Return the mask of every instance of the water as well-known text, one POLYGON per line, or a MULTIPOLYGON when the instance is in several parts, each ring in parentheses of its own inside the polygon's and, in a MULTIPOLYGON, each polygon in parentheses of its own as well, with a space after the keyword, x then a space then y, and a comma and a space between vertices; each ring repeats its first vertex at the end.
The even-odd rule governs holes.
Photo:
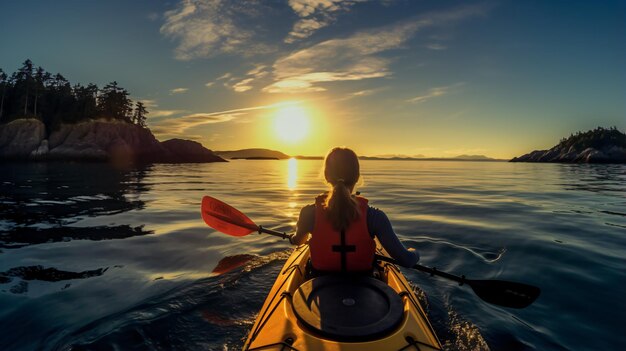
MULTIPOLYGON (((286 243, 273 237, 258 235, 236 238, 221 234, 203 225, 198 208, 203 195, 212 195, 240 209, 257 223, 283 230, 292 229, 300 209, 324 189, 319 176, 321 161, 243 161, 192 165, 159 165, 138 169, 116 169, 107 165, 61 163, 0 165, 0 350, 157 350, 180 349, 231 350, 240 348, 276 276, 290 251, 286 243)), ((410 270, 403 270, 410 281, 423 290, 423 300, 439 337, 449 350, 576 350, 625 349, 624 332, 626 305, 622 300, 626 289, 626 166, 606 165, 521 164, 477 162, 365 161, 361 162, 365 183, 359 188, 373 205, 386 211, 403 242, 421 252, 421 263, 473 278, 515 280, 540 286, 543 294, 528 309, 514 310, 483 303, 466 287, 410 270)))

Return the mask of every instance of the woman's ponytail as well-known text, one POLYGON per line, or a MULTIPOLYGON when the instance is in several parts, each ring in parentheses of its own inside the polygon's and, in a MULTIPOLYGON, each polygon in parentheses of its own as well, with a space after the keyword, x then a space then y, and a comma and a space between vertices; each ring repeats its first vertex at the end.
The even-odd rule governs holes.
POLYGON ((351 194, 352 191, 359 178, 360 174, 358 159, 354 151, 346 148, 333 148, 326 157, 324 173, 326 180, 332 187, 327 196, 325 204, 327 214, 330 221, 335 229, 340 230, 346 229, 352 222, 360 216, 359 205, 357 201, 351 194))

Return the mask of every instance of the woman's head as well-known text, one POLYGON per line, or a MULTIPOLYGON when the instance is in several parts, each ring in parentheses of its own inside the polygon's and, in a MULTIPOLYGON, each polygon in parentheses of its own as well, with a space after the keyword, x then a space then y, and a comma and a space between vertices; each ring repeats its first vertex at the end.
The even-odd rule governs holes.
POLYGON ((335 186, 338 182, 342 182, 352 190, 359 179, 360 175, 360 168, 358 158, 355 152, 348 148, 344 148, 336 147, 331 150, 325 158, 324 167, 324 175, 325 179, 330 185, 335 186))
POLYGON ((327 183, 332 187, 326 198, 325 206, 327 210, 328 216, 335 229, 340 230, 344 229, 360 215, 358 203, 351 194, 360 176, 360 167, 356 153, 350 149, 337 147, 332 149, 326 156, 324 164, 324 176, 327 183))

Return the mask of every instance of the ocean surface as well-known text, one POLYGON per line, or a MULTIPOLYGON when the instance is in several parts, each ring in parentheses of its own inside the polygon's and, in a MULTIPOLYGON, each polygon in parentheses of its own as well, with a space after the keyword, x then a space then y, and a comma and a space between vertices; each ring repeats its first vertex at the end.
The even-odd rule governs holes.
MULTIPOLYGON (((203 195, 215 196, 241 210, 258 224, 286 231, 293 230, 300 208, 325 189, 320 176, 321 161, 307 160, 264 161, 240 160, 227 163, 164 165, 125 169, 94 163, 0 164, 0 350, 239 350, 265 298, 291 249, 284 240, 257 234, 235 239, 206 227, 199 214, 203 195)), ((422 264, 475 279, 499 279, 519 281, 539 286, 543 293, 533 305, 520 311, 484 303, 467 287, 404 268, 407 278, 425 293, 422 301, 446 350, 626 350, 626 165, 577 165, 488 162, 362 161, 363 184, 358 188, 372 205, 386 211, 403 243, 420 251, 422 264)))

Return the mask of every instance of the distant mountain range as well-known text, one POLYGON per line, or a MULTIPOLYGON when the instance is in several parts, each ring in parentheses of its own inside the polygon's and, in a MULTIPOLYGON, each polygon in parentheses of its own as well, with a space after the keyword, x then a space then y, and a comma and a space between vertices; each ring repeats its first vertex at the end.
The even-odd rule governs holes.
POLYGON ((544 162, 567 163, 626 163, 626 135, 615 128, 607 128, 598 127, 597 129, 571 134, 569 138, 564 138, 555 146, 548 150, 536 150, 529 153, 512 159, 511 162, 544 162))
POLYGON ((505 161, 505 160, 490 158, 486 156, 482 155, 461 155, 453 157, 425 157, 421 155, 414 156, 395 156, 391 157, 375 156, 360 156, 359 158, 363 160, 385 160, 418 161, 487 161, 494 162, 505 161))
MULTIPOLYGON (((578 132, 560 140, 557 145, 548 150, 536 150, 524 155, 511 159, 510 162, 547 162, 570 163, 626 163, 626 135, 616 128, 605 128, 600 127, 584 132, 578 132)), ((491 158, 483 155, 469 155, 465 154, 452 157, 426 157, 422 155, 384 154, 372 156, 360 156, 360 160, 379 160, 452 161, 480 161, 484 162, 505 161, 505 160, 491 158)), ((226 159, 235 159, 239 158, 250 159, 288 159, 292 157, 279 151, 259 148, 231 151, 215 151, 216 154, 226 159)), ((305 160, 322 160, 324 156, 309 156, 297 155, 293 158, 305 160)))
MULTIPOLYGON (((232 151, 214 151, 215 154, 225 159, 241 159, 256 160, 260 159, 279 160, 293 158, 304 160, 320 160, 324 159, 324 156, 308 156, 302 155, 290 156, 279 151, 260 148, 251 148, 232 151)), ((360 156, 359 159, 364 160, 408 160, 447 161, 506 161, 497 159, 490 158, 483 155, 463 155, 447 158, 438 158, 426 157, 422 155, 414 155, 410 156, 406 155, 390 154, 384 154, 386 155, 366 156, 360 156)))

